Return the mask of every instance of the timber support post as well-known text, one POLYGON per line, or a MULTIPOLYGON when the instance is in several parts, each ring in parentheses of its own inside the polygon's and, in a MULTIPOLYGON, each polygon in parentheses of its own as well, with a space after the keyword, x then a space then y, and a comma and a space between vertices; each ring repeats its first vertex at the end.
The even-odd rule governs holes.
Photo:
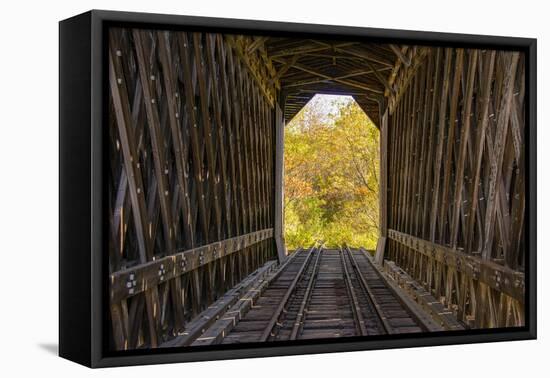
POLYGON ((275 165, 275 206, 274 235, 279 262, 282 263, 286 258, 286 250, 284 238, 284 131, 285 123, 282 110, 277 103, 275 110, 275 165))
POLYGON ((379 196, 379 230, 380 234, 378 239, 374 261, 382 266, 386 249, 387 231, 387 227, 388 181, 388 167, 387 163, 388 159, 387 151, 388 141, 388 111, 386 110, 381 117, 380 128, 380 155, 379 196))

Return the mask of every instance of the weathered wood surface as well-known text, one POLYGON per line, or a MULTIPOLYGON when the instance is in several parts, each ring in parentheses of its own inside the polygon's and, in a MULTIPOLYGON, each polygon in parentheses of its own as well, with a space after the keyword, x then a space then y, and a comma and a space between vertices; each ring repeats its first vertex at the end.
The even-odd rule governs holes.
POLYGON ((469 326, 482 328, 524 325, 525 265, 525 187, 524 132, 525 66, 524 56, 517 52, 465 49, 413 48, 411 55, 412 63, 408 68, 397 62, 398 69, 393 85, 398 95, 390 95, 389 106, 390 111, 388 145, 389 164, 388 173, 388 242, 384 257, 394 262, 469 326))
POLYGON ((112 28, 109 33, 109 150, 110 162, 108 195, 110 230, 109 256, 111 316, 113 335, 112 343, 115 350, 158 346, 185 330, 188 322, 247 275, 276 255, 273 233, 274 201, 274 115, 273 98, 251 70, 252 58, 243 59, 241 45, 218 34, 192 33, 112 28))
POLYGON ((257 295, 261 294, 261 288, 266 286, 270 282, 274 276, 273 272, 277 266, 277 262, 273 260, 268 262, 243 280, 191 321, 183 332, 172 339, 160 345, 162 347, 171 348, 170 347, 187 346, 197 341, 200 337, 204 339, 210 339, 209 335, 204 335, 207 328, 211 334, 211 326, 220 319, 229 320, 233 320, 232 317, 236 313, 235 306, 252 305, 253 301, 250 294, 257 295))

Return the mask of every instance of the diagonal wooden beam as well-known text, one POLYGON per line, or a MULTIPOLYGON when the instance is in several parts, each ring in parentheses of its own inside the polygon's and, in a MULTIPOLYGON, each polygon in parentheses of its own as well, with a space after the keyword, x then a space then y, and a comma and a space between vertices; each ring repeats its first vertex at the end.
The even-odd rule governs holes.
POLYGON ((223 107, 224 123, 228 140, 228 149, 230 170, 231 194, 232 196, 230 201, 233 214, 233 221, 234 227, 232 227, 235 235, 241 234, 242 228, 240 207, 238 202, 239 196, 239 192, 237 189, 239 184, 238 175, 239 168, 236 163, 235 152, 236 149, 233 136, 233 130, 235 126, 233 120, 235 116, 232 108, 230 99, 229 82, 227 71, 227 54, 224 48, 222 36, 218 34, 215 39, 215 43, 218 51, 219 62, 219 76, 221 92, 221 97, 220 99, 223 103, 223 107))
MULTIPOLYGON (((335 50, 357 57, 362 58, 369 69, 373 72, 376 77, 384 86, 390 93, 394 94, 395 92, 389 83, 389 80, 383 77, 380 73, 378 69, 372 64, 373 58, 370 57, 362 53, 347 49, 339 49, 339 48, 335 50)), ((388 67, 387 64, 385 64, 389 69, 391 66, 388 67)), ((383 63, 379 61, 375 62, 383 63)))
POLYGON ((466 86, 466 93, 464 101, 464 106, 462 118, 463 122, 461 133, 457 163, 454 195, 455 195, 452 213, 450 243, 452 248, 457 248, 459 225, 459 218, 462 201, 462 196, 464 181, 465 164, 467 156, 467 143, 470 131, 472 106, 472 101, 474 93, 474 88, 478 50, 473 50, 470 55, 469 59, 466 86))
POLYGON ((169 39, 169 32, 164 31, 162 32, 157 32, 159 43, 159 50, 160 62, 164 73, 163 77, 166 94, 167 99, 170 103, 168 107, 170 129, 172 134, 172 147, 174 151, 176 167, 178 187, 180 194, 180 199, 183 215, 184 231, 188 245, 191 249, 194 245, 194 229, 191 217, 188 216, 192 207, 189 196, 189 186, 186 178, 189 173, 188 163, 186 159, 188 152, 188 144, 184 142, 177 105, 172 103, 178 95, 176 86, 177 82, 176 78, 177 76, 173 70, 169 39))
MULTIPOLYGON (((115 110, 116 121, 122 146, 125 168, 128 173, 128 181, 138 243, 140 262, 144 263, 153 259, 153 252, 146 230, 146 211, 142 175, 137 152, 134 131, 131 125, 127 86, 124 78, 124 74, 120 60, 121 54, 117 48, 118 44, 114 35, 110 33, 109 70, 109 78, 111 93, 115 110)), ((146 311, 148 316, 150 342, 153 347, 158 345, 159 321, 158 310, 159 306, 157 288, 148 288, 145 292, 146 311)))
POLYGON ((269 38, 270 37, 255 37, 253 42, 247 47, 246 52, 247 54, 251 54, 255 52, 258 48, 262 47, 269 38))
POLYGON ((194 164, 193 164, 195 184, 197 190, 199 213, 202 229, 204 236, 205 242, 209 242, 209 217, 207 213, 207 208, 205 199, 204 176, 200 162, 202 162, 201 140, 198 131, 197 107, 195 101, 195 94, 192 87, 189 83, 193 83, 191 60, 191 47, 186 33, 178 33, 178 38, 180 59, 182 67, 184 82, 189 84, 184 86, 185 97, 187 112, 187 116, 189 120, 190 139, 191 151, 192 151, 194 164))
POLYGON ((513 95, 513 89, 519 57, 519 53, 513 52, 509 60, 505 62, 507 68, 503 83, 503 87, 498 110, 497 123, 494 141, 493 159, 491 160, 488 192, 487 196, 488 198, 486 210, 484 230, 485 237, 482 254, 483 259, 489 259, 491 254, 495 225, 494 218, 497 206, 497 194, 498 190, 497 186, 500 181, 502 173, 502 166, 506 144, 506 140, 510 118, 513 95))
POLYGON ((388 45, 402 63, 407 67, 409 67, 411 64, 411 59, 406 56, 405 55, 402 51, 400 47, 396 45, 392 44, 388 45))
POLYGON ((284 74, 297 62, 300 57, 300 55, 294 55, 291 59, 287 60, 272 79, 270 79, 269 84, 271 85, 275 82, 281 79, 284 74))
POLYGON ((154 171, 157 181, 158 196, 161 208, 162 224, 164 231, 165 241, 167 245, 168 253, 173 253, 175 246, 173 223, 171 209, 168 202, 168 196, 169 194, 167 176, 164 171, 169 167, 165 159, 165 147, 163 141, 163 134, 161 129, 157 106, 158 100, 154 93, 154 77, 148 68, 150 67, 146 62, 146 58, 150 53, 145 45, 145 41, 148 37, 147 32, 135 29, 133 33, 140 80, 142 84, 143 98, 147 117, 147 121, 153 153, 154 171))
MULTIPOLYGON (((134 143, 135 139, 130 117, 129 102, 127 96, 127 90, 121 65, 116 57, 118 51, 110 51, 109 58, 110 62, 109 67, 111 96, 113 100, 116 120, 120 138, 124 161, 125 170, 131 173, 127 175, 129 181, 130 195, 136 232, 136 236, 138 241, 138 248, 141 261, 146 261, 153 256, 148 247, 149 246, 146 229, 147 221, 145 217, 146 212, 145 207, 144 191, 140 167, 138 166, 137 151, 134 143)), ((110 42, 111 46, 116 45, 113 37, 110 42)))
POLYGON ((206 158, 208 166, 208 173, 206 179, 208 182, 208 190, 210 197, 207 203, 213 207, 215 219, 216 233, 217 240, 222 239, 221 222, 220 189, 220 183, 216 178, 216 161, 214 153, 214 141, 212 135, 212 120, 210 114, 208 101, 210 96, 209 89, 210 87, 207 82, 207 74, 203 57, 203 52, 204 48, 200 34, 194 32, 193 40, 195 67, 197 74, 198 91, 200 102, 199 106, 202 117, 202 126, 203 134, 201 143, 205 144, 206 158))
POLYGON ((459 94, 461 87, 464 49, 456 49, 454 67, 454 71, 449 102, 450 106, 449 115, 447 120, 448 124, 447 130, 446 141, 445 156, 443 168, 443 180, 441 200, 439 211, 439 234, 440 240, 446 240, 447 217, 449 210, 448 205, 450 197, 450 181, 452 173, 452 162, 455 139, 455 134, 457 127, 457 118, 459 94))

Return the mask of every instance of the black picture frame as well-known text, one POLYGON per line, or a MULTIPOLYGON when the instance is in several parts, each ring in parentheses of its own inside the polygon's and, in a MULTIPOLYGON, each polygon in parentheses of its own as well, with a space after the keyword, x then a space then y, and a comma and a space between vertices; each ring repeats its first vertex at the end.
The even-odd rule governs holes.
POLYGON ((59 356, 90 367, 101 367, 305 354, 395 348, 536 339, 536 80, 537 48, 536 39, 335 26, 243 20, 94 10, 59 22, 59 141, 60 145, 59 240, 59 356), (367 340, 339 339, 330 342, 314 340, 306 343, 250 344, 204 349, 175 348, 168 350, 139 350, 124 352, 108 352, 105 346, 105 329, 107 301, 105 283, 106 274, 104 205, 105 185, 104 170, 107 163, 104 151, 104 128, 106 117, 105 97, 108 92, 106 76, 106 29, 113 25, 136 26, 163 29, 188 29, 248 33, 278 33, 353 38, 367 38, 374 41, 519 50, 526 54, 526 86, 527 216, 526 220, 528 257, 526 263, 526 326, 521 328, 476 330, 418 334, 395 337, 374 337, 367 340))

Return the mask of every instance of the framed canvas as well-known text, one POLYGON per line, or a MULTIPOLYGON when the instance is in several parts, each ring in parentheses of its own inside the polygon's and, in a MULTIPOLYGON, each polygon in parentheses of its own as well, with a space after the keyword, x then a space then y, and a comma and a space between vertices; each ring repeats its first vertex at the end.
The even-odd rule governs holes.
POLYGON ((102 11, 95 10, 60 22, 60 271, 59 355, 90 367, 144 364, 530 339, 536 338, 536 45, 533 39, 102 11))

